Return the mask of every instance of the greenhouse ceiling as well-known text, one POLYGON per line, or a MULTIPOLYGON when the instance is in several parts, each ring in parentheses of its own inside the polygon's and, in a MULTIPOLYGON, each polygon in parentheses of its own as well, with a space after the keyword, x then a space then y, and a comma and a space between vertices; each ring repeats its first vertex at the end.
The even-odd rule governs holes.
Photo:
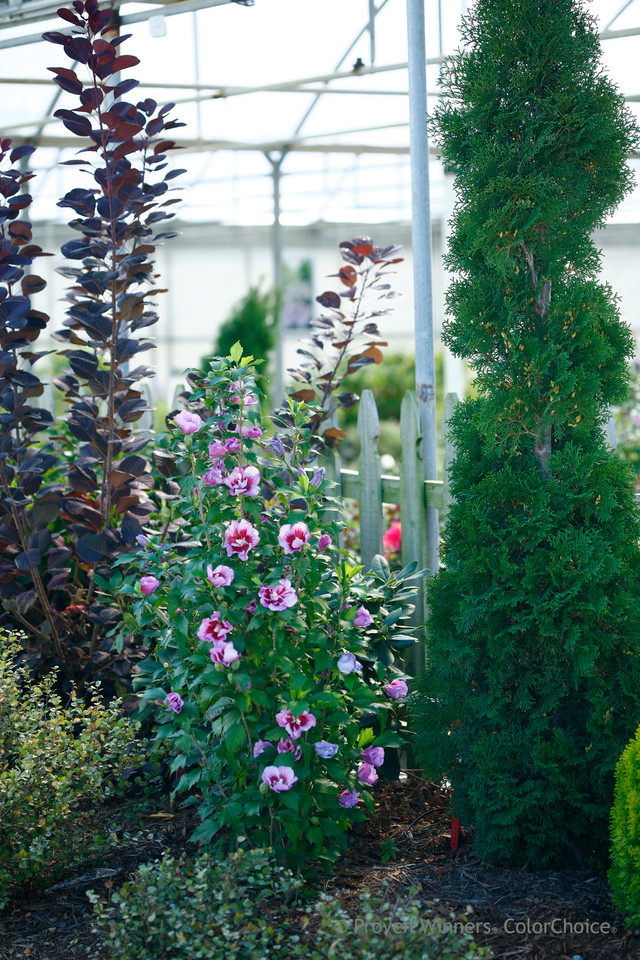
MULTIPOLYGON (((280 169, 282 224, 305 224, 321 221, 348 221, 362 224, 411 218, 406 16, 406 0, 242 0, 186 0, 182 2, 117 3, 123 32, 132 35, 121 52, 137 55, 142 63, 125 74, 141 80, 140 94, 177 104, 173 115, 187 124, 176 137, 184 147, 176 163, 188 171, 179 183, 184 194, 181 219, 250 224, 270 223, 273 216, 273 170, 280 169)), ((71 186, 72 170, 59 165, 77 150, 77 142, 52 115, 57 108, 73 106, 73 98, 54 85, 47 67, 70 65, 60 47, 41 41, 43 31, 65 29, 55 12, 60 3, 43 0, 0 0, 1 99, 0 133, 40 145, 30 164, 39 175, 33 182, 33 218, 64 221, 66 212, 55 207, 57 198, 71 186)), ((587 4, 600 23, 606 68, 636 112, 640 114, 640 89, 636 65, 640 56, 640 0, 592 0, 587 4)), ((425 0, 427 31, 427 86, 431 104, 438 94, 437 79, 442 56, 459 44, 458 25, 466 0, 425 0)), ((444 178, 435 155, 431 164, 433 214, 445 208, 444 178)), ((616 219, 640 222, 640 189, 617 212, 616 219)))

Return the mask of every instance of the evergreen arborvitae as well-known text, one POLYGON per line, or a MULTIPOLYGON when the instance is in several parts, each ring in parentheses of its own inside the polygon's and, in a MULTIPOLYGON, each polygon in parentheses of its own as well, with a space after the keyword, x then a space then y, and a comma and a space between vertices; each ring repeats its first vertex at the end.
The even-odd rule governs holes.
POLYGON ((453 505, 446 525, 444 568, 431 584, 427 670, 414 703, 418 753, 428 775, 451 782, 454 808, 464 825, 476 826, 475 849, 482 858, 539 865, 604 856, 616 761, 640 721, 640 633, 638 519, 628 468, 606 448, 602 431, 608 404, 624 398, 632 337, 618 315, 614 292, 596 279, 601 259, 591 235, 631 188, 632 177, 625 161, 638 133, 620 95, 602 72, 596 25, 580 0, 479 0, 463 26, 464 49, 445 64, 442 81, 446 92, 433 122, 446 166, 456 175, 457 199, 447 263, 456 276, 448 297, 449 318, 444 339, 477 373, 478 398, 459 404, 449 428, 458 450, 452 470, 453 505))

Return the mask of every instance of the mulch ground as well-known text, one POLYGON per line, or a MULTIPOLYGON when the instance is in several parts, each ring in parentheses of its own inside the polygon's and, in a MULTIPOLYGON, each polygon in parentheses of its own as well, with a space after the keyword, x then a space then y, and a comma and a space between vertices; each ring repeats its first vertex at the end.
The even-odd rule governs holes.
MULTIPOLYGON (((354 906, 360 891, 389 883, 399 894, 414 886, 423 900, 433 902, 438 916, 459 915, 471 906, 477 944, 490 947, 497 960, 520 957, 541 960, 640 960, 640 931, 626 932, 612 903, 605 878, 577 870, 534 872, 501 868, 481 862, 474 856, 472 837, 463 831, 457 851, 450 851, 450 821, 446 795, 411 772, 400 782, 380 784, 376 787, 377 817, 355 827, 348 852, 324 887, 340 897, 345 907, 354 906), (395 846, 396 856, 383 862, 383 857, 395 846)), ((28 957, 32 960, 100 960, 102 953, 90 927, 87 889, 105 891, 121 884, 139 863, 158 858, 165 849, 179 856, 195 824, 193 811, 177 810, 173 816, 163 810, 138 814, 135 830, 135 843, 111 850, 90 874, 83 872, 30 899, 11 904, 0 916, 0 960, 28 957)))

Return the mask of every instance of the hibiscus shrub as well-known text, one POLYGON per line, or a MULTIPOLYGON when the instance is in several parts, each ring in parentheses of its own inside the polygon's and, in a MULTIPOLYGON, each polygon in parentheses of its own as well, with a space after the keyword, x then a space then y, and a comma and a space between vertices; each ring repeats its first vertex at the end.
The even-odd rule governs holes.
POLYGON ((153 653, 141 666, 142 714, 156 713, 158 742, 170 741, 178 792, 192 791, 202 819, 193 839, 208 843, 225 827, 231 839, 246 836, 252 846, 271 846, 283 862, 302 863, 301 857, 334 861, 345 845, 345 829, 364 816, 359 802, 371 810, 374 804, 367 788, 376 782, 385 747, 402 743, 394 717, 396 702, 407 695, 407 685, 389 650, 413 642, 406 632, 413 590, 405 581, 416 575, 413 566, 394 576, 383 558, 377 558, 369 575, 335 547, 338 525, 323 468, 304 470, 313 440, 309 432, 310 412, 305 402, 290 401, 292 425, 287 441, 263 436, 256 394, 254 366, 237 344, 229 358, 211 361, 212 370, 193 397, 203 416, 184 410, 174 417, 172 435, 160 441, 178 462, 179 514, 189 539, 173 544, 139 539, 143 548, 136 575, 129 573, 119 591, 127 628, 140 634, 153 653))

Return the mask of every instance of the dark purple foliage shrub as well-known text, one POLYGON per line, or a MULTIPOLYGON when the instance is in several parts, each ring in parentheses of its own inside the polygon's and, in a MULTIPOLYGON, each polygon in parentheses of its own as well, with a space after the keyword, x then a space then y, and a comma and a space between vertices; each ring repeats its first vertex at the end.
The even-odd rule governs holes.
MULTIPOLYGON (((384 357, 380 348, 387 346, 378 329, 377 319, 391 311, 379 302, 398 296, 388 282, 388 275, 402 259, 395 256, 401 248, 397 246, 377 247, 369 237, 342 242, 339 247, 344 264, 336 275, 341 284, 341 291, 326 291, 315 299, 327 311, 311 322, 314 334, 302 343, 297 352, 302 359, 298 367, 288 370, 292 379, 303 386, 290 394, 290 400, 314 405, 310 430, 318 435, 322 423, 330 422, 322 431, 323 443, 334 448, 346 433, 332 422, 336 406, 346 409, 357 403, 359 396, 351 391, 339 392, 344 379, 367 365, 380 363, 384 357)), ((290 417, 285 406, 276 419, 289 426, 290 417)))
MULTIPOLYGON (((121 618, 118 609, 96 599, 95 588, 104 582, 106 564, 132 544, 155 507, 147 492, 153 485, 149 462, 143 452, 150 436, 136 425, 149 408, 139 382, 155 373, 151 367, 136 363, 135 358, 155 345, 141 334, 158 320, 151 297, 159 293, 152 259, 157 241, 175 234, 155 231, 171 217, 170 181, 182 171, 167 171, 166 153, 177 145, 166 134, 182 124, 167 118, 172 105, 160 107, 151 98, 132 103, 125 98, 139 83, 133 79, 121 79, 121 72, 139 63, 136 57, 119 53, 126 36, 114 36, 111 11, 99 9, 96 0, 75 1, 72 8, 57 11, 71 31, 46 33, 45 40, 61 45, 75 68, 51 67, 55 82, 79 101, 73 109, 60 109, 55 114, 69 131, 83 140, 82 158, 67 161, 81 169, 83 186, 70 190, 57 204, 75 213, 69 225, 76 235, 62 246, 62 254, 71 264, 59 271, 70 280, 64 329, 53 335, 62 345, 58 352, 66 357, 66 370, 53 381, 63 393, 67 411, 52 436, 65 471, 60 489, 49 491, 53 514, 45 517, 58 542, 53 577, 41 569, 49 542, 37 543, 29 554, 20 540, 22 563, 16 570, 27 573, 35 589, 32 612, 18 611, 37 635, 36 623, 45 615, 51 635, 59 637, 54 649, 69 675, 80 681, 108 666, 123 678, 131 671, 131 659, 125 649, 114 659, 105 636, 121 618)), ((31 484, 37 488, 53 462, 44 461, 31 467, 31 484)), ((4 580, 16 580, 16 571, 4 569, 4 580)))
POLYGON ((19 163, 32 153, 34 148, 27 146, 12 147, 11 139, 3 139, 0 146, 0 347, 0 599, 13 618, 26 625, 43 640, 49 638, 59 655, 61 650, 55 615, 51 609, 41 567, 45 552, 50 551, 48 580, 55 580, 57 563, 64 558, 58 549, 51 550, 52 538, 46 524, 57 512, 58 489, 42 482, 58 462, 49 443, 40 443, 41 433, 53 424, 53 415, 33 402, 44 392, 40 379, 28 368, 49 351, 36 352, 32 347, 50 318, 32 307, 31 296, 45 287, 44 279, 28 271, 36 258, 45 255, 40 247, 33 243, 31 223, 18 217, 30 206, 32 197, 22 189, 33 176, 19 163), (35 606, 38 613, 27 618, 35 606))

